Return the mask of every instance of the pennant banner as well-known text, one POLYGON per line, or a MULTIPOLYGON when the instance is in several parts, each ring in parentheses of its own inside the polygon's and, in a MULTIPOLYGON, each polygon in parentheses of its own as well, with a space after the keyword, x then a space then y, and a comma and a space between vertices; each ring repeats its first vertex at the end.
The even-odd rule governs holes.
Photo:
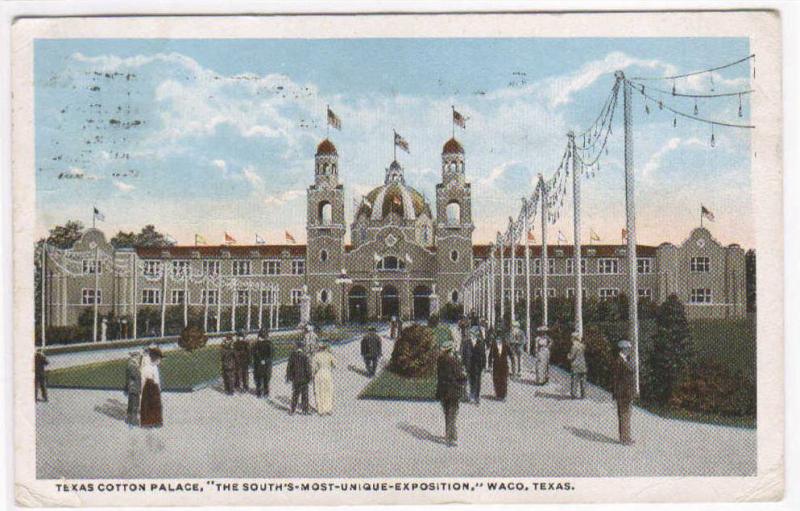
POLYGON ((289 231, 285 231, 285 240, 290 243, 295 244, 296 244, 296 241, 289 231))
POLYGON ((327 121, 328 125, 338 130, 341 130, 341 120, 328 106, 327 111, 327 121))

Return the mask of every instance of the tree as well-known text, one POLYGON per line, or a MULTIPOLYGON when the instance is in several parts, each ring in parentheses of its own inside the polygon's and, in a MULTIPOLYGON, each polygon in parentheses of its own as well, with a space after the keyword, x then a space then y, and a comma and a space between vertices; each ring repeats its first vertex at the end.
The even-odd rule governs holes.
POLYGON ((665 404, 670 398, 679 381, 681 376, 693 360, 689 327, 684 308, 677 295, 672 294, 658 308, 656 314, 656 329, 652 339, 652 351, 649 355, 650 375, 650 388, 647 393, 658 403, 665 404))
POLYGON ((747 312, 756 312, 756 253, 754 249, 749 249, 745 255, 745 272, 746 290, 747 312))
POLYGON ((175 245, 173 241, 168 240, 166 235, 157 231, 154 225, 148 223, 139 233, 119 231, 109 242, 116 248, 132 248, 137 246, 152 247, 163 247, 175 245))

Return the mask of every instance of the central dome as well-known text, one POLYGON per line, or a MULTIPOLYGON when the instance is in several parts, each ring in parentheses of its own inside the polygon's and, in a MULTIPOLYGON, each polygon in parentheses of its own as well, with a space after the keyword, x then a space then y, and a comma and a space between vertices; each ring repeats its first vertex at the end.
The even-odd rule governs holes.
POLYGON ((399 182, 393 182, 375 188, 367 194, 358 211, 356 217, 366 213, 372 220, 382 220, 393 212, 404 218, 412 221, 422 214, 432 217, 430 207, 422 194, 413 188, 399 182))
POLYGON ((444 145, 442 151, 443 154, 461 153, 462 155, 464 152, 462 145, 454 138, 450 138, 444 145))

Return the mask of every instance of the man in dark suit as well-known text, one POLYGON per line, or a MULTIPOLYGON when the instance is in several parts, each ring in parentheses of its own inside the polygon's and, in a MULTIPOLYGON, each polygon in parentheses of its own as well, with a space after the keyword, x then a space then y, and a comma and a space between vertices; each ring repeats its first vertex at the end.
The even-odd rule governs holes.
POLYGON ((38 400, 38 395, 40 391, 42 396, 42 401, 48 402, 47 389, 46 373, 45 369, 49 362, 42 349, 38 349, 35 354, 35 400, 38 400))
POLYGON ((289 413, 293 415, 297 407, 298 399, 300 399, 301 409, 304 414, 309 414, 308 389, 312 375, 310 361, 303 348, 303 342, 297 342, 295 349, 290 355, 287 366, 286 377, 286 382, 292 384, 292 398, 289 413))
POLYGON ((226 336, 221 347, 221 368, 225 393, 232 396, 234 392, 234 382, 236 370, 236 354, 233 347, 233 340, 231 335, 226 335, 226 336))
POLYGON ((245 332, 240 330, 237 335, 237 339, 234 343, 235 358, 236 362, 235 381, 235 388, 246 393, 249 389, 249 369, 251 357, 250 352, 250 347, 245 337, 245 332))
POLYGON ((368 333, 362 338, 361 345, 361 354, 364 360, 366 370, 369 376, 371 377, 375 375, 378 361, 382 355, 382 343, 380 338, 376 332, 376 328, 373 326, 368 327, 368 333))
POLYGON ((252 354, 253 372, 256 389, 256 394, 259 398, 263 395, 268 398, 269 396, 269 388, 272 372, 273 346, 272 342, 269 338, 269 329, 265 328, 259 332, 258 338, 253 347, 252 354))
POLYGON ((635 362, 632 358, 631 342, 623 340, 618 343, 620 351, 614 362, 613 371, 613 396, 617 403, 619 431, 619 442, 624 445, 632 445, 634 442, 631 435, 631 421, 632 403, 636 396, 635 382, 636 372, 636 367, 635 362))
POLYGON ((466 379, 463 369, 453 352, 454 347, 451 341, 444 345, 443 350, 437 361, 437 377, 436 398, 442 403, 445 419, 445 435, 448 446, 453 447, 457 445, 457 435, 456 422, 459 405, 466 379))
POLYGON ((469 358, 465 365, 469 381, 470 400, 479 406, 480 402, 481 378, 486 365, 487 358, 480 326, 474 326, 470 329, 468 343, 469 345, 469 358))

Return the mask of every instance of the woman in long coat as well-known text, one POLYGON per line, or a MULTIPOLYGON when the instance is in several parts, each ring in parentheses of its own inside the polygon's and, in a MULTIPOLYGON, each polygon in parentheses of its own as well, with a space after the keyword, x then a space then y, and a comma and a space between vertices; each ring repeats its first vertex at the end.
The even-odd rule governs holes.
POLYGON ((497 399, 503 401, 506 397, 510 362, 513 355, 509 345, 498 336, 496 340, 491 346, 488 363, 492 370, 492 375, 495 394, 497 399))
POLYGON ((161 392, 159 365, 163 356, 161 350, 154 346, 149 348, 142 358, 142 365, 141 376, 142 386, 140 406, 140 423, 141 427, 161 427, 163 423, 161 392))
POLYGON ((330 415, 333 407, 333 392, 332 371, 335 367, 335 359, 331 353, 330 346, 326 342, 314 355, 312 361, 312 369, 316 407, 319 415, 330 415))

